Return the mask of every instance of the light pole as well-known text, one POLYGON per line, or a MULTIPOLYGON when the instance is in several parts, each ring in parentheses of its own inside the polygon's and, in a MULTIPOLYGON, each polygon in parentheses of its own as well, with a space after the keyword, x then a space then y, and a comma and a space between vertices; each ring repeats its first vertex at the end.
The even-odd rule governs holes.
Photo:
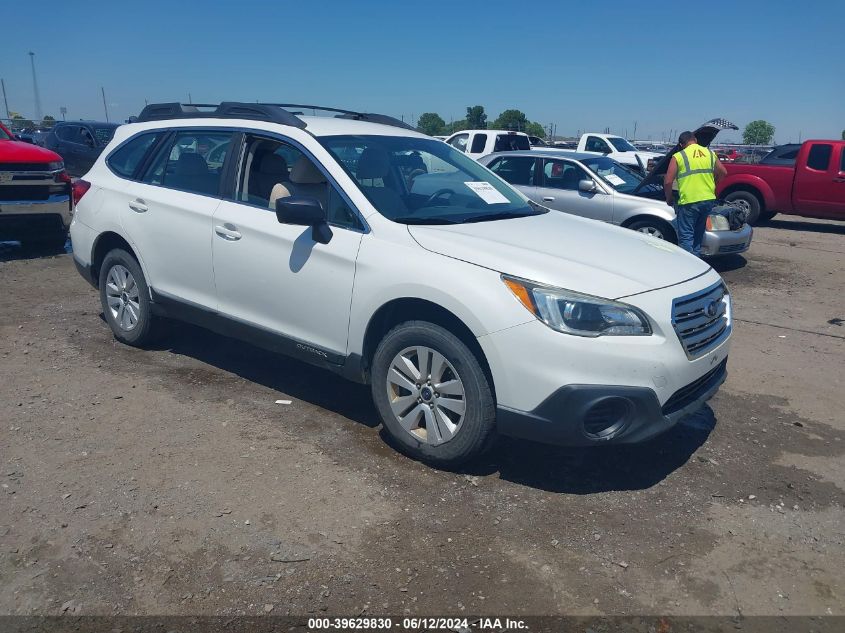
POLYGON ((34 62, 35 53, 30 50, 29 55, 31 59, 31 63, 33 83, 34 95, 35 116, 38 124, 43 120, 43 113, 42 113, 40 97, 38 87, 34 62))

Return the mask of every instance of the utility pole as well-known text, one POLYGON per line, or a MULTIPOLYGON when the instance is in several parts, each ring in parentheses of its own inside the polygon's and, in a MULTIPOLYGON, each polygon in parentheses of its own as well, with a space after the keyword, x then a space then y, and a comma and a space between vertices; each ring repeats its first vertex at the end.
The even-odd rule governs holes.
POLYGON ((188 104, 192 104, 192 97, 190 92, 188 92, 188 104))
POLYGON ((104 91, 104 87, 101 86, 101 90, 104 108, 105 114, 106 122, 109 122, 109 114, 104 91))
POLYGON ((60 113, 62 117, 63 122, 64 121, 66 120, 67 108, 63 106, 61 107, 60 108, 60 113))
POLYGON ((35 116, 38 124, 43 120, 43 113, 42 113, 40 97, 38 87, 34 62, 35 53, 30 51, 29 54, 31 61, 34 95, 35 116))
POLYGON ((637 135, 637 128, 638 122, 634 120, 633 136, 636 141, 637 135))
POLYGON ((10 115, 8 105, 4 80, 0 78, 0 86, 2 86, 2 91, 6 114, 6 118, 10 120, 10 115))

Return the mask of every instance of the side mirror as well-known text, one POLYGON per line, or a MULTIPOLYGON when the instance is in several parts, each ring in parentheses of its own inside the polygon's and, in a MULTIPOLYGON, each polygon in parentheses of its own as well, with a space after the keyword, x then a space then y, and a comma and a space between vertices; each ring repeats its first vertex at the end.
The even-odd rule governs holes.
POLYGON ((316 198, 294 196, 276 199, 276 214, 278 223, 312 227, 312 238, 315 242, 326 244, 331 240, 333 234, 327 222, 326 214, 320 202, 316 198))
POLYGON ((579 191, 589 193, 593 193, 597 191, 598 187, 593 179, 583 179, 579 181, 578 187, 579 191))

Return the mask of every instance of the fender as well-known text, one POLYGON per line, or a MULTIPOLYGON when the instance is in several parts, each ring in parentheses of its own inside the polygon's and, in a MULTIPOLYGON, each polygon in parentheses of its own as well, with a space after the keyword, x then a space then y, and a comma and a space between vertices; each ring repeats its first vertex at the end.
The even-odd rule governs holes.
POLYGON ((729 174, 719 182, 717 188, 717 196, 721 197, 726 190, 732 189, 738 186, 753 189, 761 195, 766 209, 774 210, 778 208, 774 192, 768 183, 761 177, 751 174, 746 173, 734 174, 729 174))

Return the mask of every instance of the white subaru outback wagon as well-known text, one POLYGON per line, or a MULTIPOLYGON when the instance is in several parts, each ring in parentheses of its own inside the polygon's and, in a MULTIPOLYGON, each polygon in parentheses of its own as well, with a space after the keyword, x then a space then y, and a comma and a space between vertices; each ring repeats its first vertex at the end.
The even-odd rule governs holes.
POLYGON ((297 357, 371 386, 374 402, 386 430, 405 453, 441 467, 453 467, 483 451, 497 434, 566 445, 638 442, 651 438, 702 407, 724 381, 731 328, 731 300, 722 279, 709 265, 664 241, 599 222, 553 212, 534 203, 470 157, 388 116, 318 108, 335 116, 301 116, 307 106, 231 103, 203 107, 161 103, 146 107, 135 123, 124 125, 77 188, 79 199, 71 226, 74 259, 81 274, 99 290, 104 315, 118 341, 143 347, 164 317, 180 319, 297 357))

